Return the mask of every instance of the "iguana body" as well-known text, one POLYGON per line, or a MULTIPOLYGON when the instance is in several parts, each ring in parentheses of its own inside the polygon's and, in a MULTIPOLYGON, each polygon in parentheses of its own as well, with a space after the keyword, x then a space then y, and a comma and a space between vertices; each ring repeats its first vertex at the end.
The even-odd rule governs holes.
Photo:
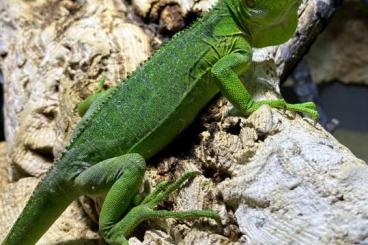
POLYGON ((73 200, 81 195, 106 195, 100 216, 100 232, 107 242, 114 244, 127 243, 125 238, 142 221, 149 218, 172 217, 180 218, 197 217, 219 218, 215 211, 197 210, 177 213, 152 209, 194 174, 188 173, 174 183, 161 183, 158 188, 141 202, 134 203, 145 172, 145 162, 169 143, 185 128, 191 123, 198 113, 217 92, 222 92, 242 114, 246 115, 257 109, 263 104, 309 113, 313 117, 318 117, 313 103, 294 105, 287 104, 284 100, 275 100, 255 102, 251 99, 238 77, 241 73, 250 72, 251 48, 279 44, 287 40, 295 30, 299 0, 221 0, 213 9, 190 28, 176 36, 118 86, 103 93, 92 105, 76 128, 69 145, 50 171, 41 182, 3 243, 7 245, 34 244, 68 205, 73 200))

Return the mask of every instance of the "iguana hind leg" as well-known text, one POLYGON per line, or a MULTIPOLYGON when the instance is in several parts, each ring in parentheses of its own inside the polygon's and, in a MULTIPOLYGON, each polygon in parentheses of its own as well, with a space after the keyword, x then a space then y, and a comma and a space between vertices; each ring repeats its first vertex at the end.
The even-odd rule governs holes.
POLYGON ((162 210, 153 210, 156 206, 167 198, 173 192, 181 187, 184 182, 195 177, 199 173, 195 172, 187 172, 175 182, 163 181, 149 194, 142 200, 137 202, 137 196, 144 176, 145 168, 145 161, 139 154, 127 154, 125 155, 105 160, 89 168, 80 174, 75 178, 74 182, 81 193, 92 195, 106 195, 101 211, 99 223, 101 233, 105 240, 110 244, 127 244, 127 238, 138 225, 143 221, 148 219, 165 218, 176 218, 181 219, 205 217, 211 218, 219 220, 219 216, 216 211, 208 210, 193 210, 177 212, 162 210))
POLYGON ((125 238, 130 234, 138 224, 145 220, 152 219, 165 218, 188 219, 204 217, 211 218, 219 221, 220 217, 217 211, 209 210, 197 210, 179 211, 177 212, 165 210, 154 210, 156 206, 169 197, 170 194, 181 187, 183 183, 197 175, 197 172, 187 172, 173 183, 165 181, 160 183, 152 193, 147 196, 139 205, 132 208, 111 230, 111 244, 128 244, 125 238), (125 237, 121 237, 123 233, 125 237))
POLYGON ((95 196, 101 196, 106 195, 100 214, 99 223, 99 227, 101 234, 109 244, 121 244, 125 236, 130 235, 126 233, 119 234, 119 243, 116 242, 116 234, 113 234, 112 229, 130 209, 135 198, 139 191, 145 172, 146 165, 144 159, 138 154, 127 154, 121 156, 105 160, 92 166, 81 173, 75 178, 74 182, 80 193, 95 196))

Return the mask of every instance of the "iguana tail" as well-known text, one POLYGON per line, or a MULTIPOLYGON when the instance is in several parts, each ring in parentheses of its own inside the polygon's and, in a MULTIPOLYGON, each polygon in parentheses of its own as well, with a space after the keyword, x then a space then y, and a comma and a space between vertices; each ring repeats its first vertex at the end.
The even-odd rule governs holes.
POLYGON ((18 218, 2 244, 5 245, 34 245, 60 215, 73 200, 77 196, 73 194, 72 188, 67 186, 65 179, 65 176, 61 176, 60 171, 59 174, 56 165, 45 177, 39 184, 29 200, 26 206, 18 218))

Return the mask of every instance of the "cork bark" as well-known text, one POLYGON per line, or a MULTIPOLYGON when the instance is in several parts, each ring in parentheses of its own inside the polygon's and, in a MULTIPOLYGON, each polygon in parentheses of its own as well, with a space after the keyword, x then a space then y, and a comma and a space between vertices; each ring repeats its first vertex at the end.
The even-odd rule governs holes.
MULTIPOLYGON (((188 169, 199 170, 202 174, 163 204, 163 207, 177 210, 200 209, 215 209, 220 211, 222 218, 221 226, 210 220, 183 221, 169 220, 145 222, 129 241, 133 244, 139 244, 159 241, 165 244, 239 244, 248 243, 283 244, 295 242, 303 244, 328 243, 352 243, 367 242, 368 230, 367 166, 314 122, 295 114, 263 107, 247 119, 225 116, 230 104, 219 96, 203 112, 196 122, 158 156, 148 162, 148 169, 145 179, 152 187, 164 179, 173 179, 188 169)), ((31 192, 39 178, 50 168, 53 160, 68 141, 68 137, 79 120, 76 109, 78 103, 94 91, 98 79, 105 75, 108 86, 112 86, 124 78, 152 53, 176 31, 181 29, 214 3, 210 1, 133 1, 129 3, 111 0, 62 1, 42 0, 31 1, 5 0, 0 2, 0 26, 3 31, 0 35, 0 64, 5 80, 5 124, 8 154, 8 177, 14 183, 4 186, 0 206, 0 233, 4 235, 25 202, 26 194, 31 192)), ((339 4, 335 1, 315 1, 305 1, 300 10, 300 23, 296 36, 285 45, 254 51, 258 74, 266 75, 266 85, 245 77, 253 95, 257 98, 278 96, 279 77, 284 77, 297 62, 339 4), (263 67, 274 67, 271 73, 265 71, 263 67)), ((78 241, 89 243, 98 243, 97 233, 93 232, 96 227, 87 220, 79 204, 74 203, 70 208, 73 215, 66 211, 62 217, 42 239, 39 244, 45 244, 78 241)), ((83 205, 92 220, 96 220, 95 206, 99 204, 84 200, 83 205)))

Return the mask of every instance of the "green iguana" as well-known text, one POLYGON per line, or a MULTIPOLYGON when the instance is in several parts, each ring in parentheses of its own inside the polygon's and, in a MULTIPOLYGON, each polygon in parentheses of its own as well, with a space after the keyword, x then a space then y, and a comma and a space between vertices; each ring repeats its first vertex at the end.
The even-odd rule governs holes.
MULTIPOLYGON (((248 115, 264 104, 280 108, 306 113, 315 120, 318 116, 314 103, 288 104, 282 99, 255 101, 249 95, 238 76, 243 73, 251 72, 252 47, 262 47, 281 44, 289 39, 295 31, 297 23, 297 10, 301 0, 220 0, 212 9, 189 28, 175 36, 132 74, 119 85, 106 91, 101 91, 87 99, 86 105, 93 101, 72 135, 70 143, 38 186, 3 243, 7 245, 34 244, 74 199, 81 195, 105 196, 99 219, 100 233, 109 244, 127 244, 127 238, 138 224, 146 219, 165 218, 188 218, 207 217, 219 220, 218 212, 209 210, 195 210, 176 212, 153 209, 171 193, 197 173, 187 172, 175 182, 161 182, 154 191, 145 197, 139 198, 139 190, 145 173, 146 161, 167 145, 184 129, 192 122, 202 108, 220 91, 242 115, 248 115)), ((82 105, 81 112, 85 111, 82 105)))

